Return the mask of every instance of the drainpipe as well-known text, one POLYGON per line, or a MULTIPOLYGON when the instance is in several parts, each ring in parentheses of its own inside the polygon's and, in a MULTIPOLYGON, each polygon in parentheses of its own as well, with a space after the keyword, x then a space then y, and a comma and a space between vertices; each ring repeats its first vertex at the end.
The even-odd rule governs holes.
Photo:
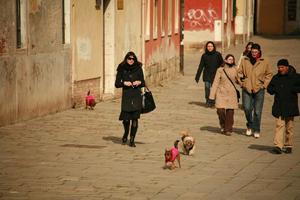
POLYGON ((223 53, 225 49, 224 38, 224 28, 225 12, 225 0, 222 0, 222 14, 221 29, 221 39, 222 53, 223 53))
MULTIPOLYGON (((141 8, 142 6, 141 13, 141 41, 142 42, 141 49, 141 57, 143 65, 145 67, 145 40, 145 12, 146 0, 142 0, 141 3, 142 3, 141 8)), ((144 69, 143 67, 144 72, 145 74, 145 68, 144 69)))

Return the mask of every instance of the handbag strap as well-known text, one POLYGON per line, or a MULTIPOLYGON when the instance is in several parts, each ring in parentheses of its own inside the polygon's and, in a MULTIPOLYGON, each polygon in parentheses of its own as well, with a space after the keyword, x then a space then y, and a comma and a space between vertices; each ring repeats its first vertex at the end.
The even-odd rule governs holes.
POLYGON ((145 81, 145 86, 144 87, 145 89, 143 90, 151 92, 149 88, 147 86, 145 81))
POLYGON ((237 90, 237 89, 232 81, 226 72, 224 68, 223 70, 224 72, 227 77, 236 90, 237 90))

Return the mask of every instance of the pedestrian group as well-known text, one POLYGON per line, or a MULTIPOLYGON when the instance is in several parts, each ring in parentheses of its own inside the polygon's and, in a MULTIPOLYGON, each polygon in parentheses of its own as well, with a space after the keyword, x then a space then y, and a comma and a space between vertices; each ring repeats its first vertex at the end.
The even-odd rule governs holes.
MULTIPOLYGON (((217 111, 221 133, 227 136, 231 135, 233 131, 234 117, 234 110, 238 109, 240 94, 238 88, 241 88, 242 107, 246 118, 246 128, 245 135, 257 138, 261 137, 261 122, 265 91, 274 96, 274 102, 272 108, 272 114, 275 118, 275 132, 273 153, 280 154, 283 152, 288 153, 292 153, 294 128, 294 117, 299 116, 298 97, 298 93, 300 93, 300 74, 297 73, 294 67, 290 65, 287 59, 280 59, 277 64, 278 72, 273 77, 272 68, 267 60, 263 57, 263 53, 259 44, 251 42, 247 44, 243 53, 242 53, 237 66, 235 63, 235 57, 231 54, 226 55, 224 61, 221 54, 216 50, 216 46, 213 41, 208 41, 205 46, 205 51, 201 57, 200 62, 195 76, 195 80, 198 84, 203 71, 202 79, 204 83, 205 93, 205 105, 210 108, 215 107, 217 111)), ((145 83, 141 62, 139 62, 134 52, 128 52, 118 67, 116 76, 115 87, 122 88, 122 92, 121 111, 119 119, 123 122, 124 132, 121 143, 126 145, 130 132, 129 146, 136 147, 135 142, 135 138, 138 127, 138 120, 141 114, 142 98, 141 93, 145 83)))

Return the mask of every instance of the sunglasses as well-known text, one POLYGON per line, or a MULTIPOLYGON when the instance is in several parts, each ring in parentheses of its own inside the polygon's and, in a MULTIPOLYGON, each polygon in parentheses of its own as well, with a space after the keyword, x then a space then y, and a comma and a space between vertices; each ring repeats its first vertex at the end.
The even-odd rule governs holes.
POLYGON ((127 60, 134 60, 134 58, 132 57, 128 57, 127 60))

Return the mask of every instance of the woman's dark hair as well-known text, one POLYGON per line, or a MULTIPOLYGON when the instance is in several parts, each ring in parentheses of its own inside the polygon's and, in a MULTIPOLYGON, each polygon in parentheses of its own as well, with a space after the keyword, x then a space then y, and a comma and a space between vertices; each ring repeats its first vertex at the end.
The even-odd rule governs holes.
POLYGON ((117 71, 124 69, 124 66, 128 65, 127 64, 127 60, 129 57, 133 57, 134 63, 133 65, 137 65, 142 66, 142 63, 137 60, 137 57, 134 52, 130 51, 125 55, 125 56, 123 60, 119 65, 117 69, 117 71))
POLYGON ((227 54, 224 59, 224 60, 223 64, 220 66, 223 66, 223 68, 226 63, 225 59, 226 60, 230 57, 234 58, 233 59, 232 67, 233 66, 237 65, 235 63, 235 57, 231 54, 227 54))
POLYGON ((230 57, 232 57, 234 62, 233 63, 235 66, 235 59, 234 55, 230 54, 228 54, 225 56, 225 60, 226 60, 230 57))
POLYGON ((134 63, 137 63, 138 61, 136 56, 134 52, 131 51, 126 54, 122 63, 125 63, 123 64, 127 63, 127 59, 130 57, 133 57, 134 59, 134 63))
POLYGON ((212 44, 214 48, 213 51, 216 51, 216 47, 214 43, 215 42, 209 41, 208 41, 205 46, 205 53, 209 52, 207 48, 208 44, 212 44))
POLYGON ((248 47, 250 44, 252 48, 252 45, 255 43, 253 42, 248 42, 246 46, 245 45, 245 49, 243 53, 244 56, 248 54, 249 53, 248 48, 248 47))

